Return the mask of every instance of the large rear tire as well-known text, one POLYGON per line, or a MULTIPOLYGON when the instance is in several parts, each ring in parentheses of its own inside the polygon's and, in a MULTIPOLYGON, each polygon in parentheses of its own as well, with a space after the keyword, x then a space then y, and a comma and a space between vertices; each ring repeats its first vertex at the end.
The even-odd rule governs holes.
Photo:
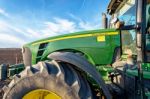
MULTIPOLYGON (((60 62, 53 61, 49 62, 40 62, 36 65, 31 67, 31 66, 26 67, 26 69, 18 75, 16 75, 9 85, 3 88, 5 93, 3 97, 3 99, 26 99, 23 97, 26 97, 32 91, 41 89, 42 90, 46 90, 56 94, 57 95, 61 97, 61 99, 93 99, 92 93, 89 85, 85 78, 76 71, 68 64, 60 62)), ((43 94, 43 98, 38 98, 40 99, 44 99, 45 96, 43 94)), ((27 98, 30 99, 34 99, 32 98, 27 98)))

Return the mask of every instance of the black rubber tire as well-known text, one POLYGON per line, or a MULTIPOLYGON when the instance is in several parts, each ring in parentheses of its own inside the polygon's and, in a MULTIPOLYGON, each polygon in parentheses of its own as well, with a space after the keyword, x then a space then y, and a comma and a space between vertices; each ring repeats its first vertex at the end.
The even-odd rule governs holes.
POLYGON ((20 99, 26 94, 33 90, 40 89, 44 89, 49 90, 59 95, 63 99, 93 99, 92 93, 89 85, 85 78, 73 69, 69 64, 57 62, 56 61, 53 61, 49 62, 40 62, 36 65, 31 67, 30 66, 26 67, 26 69, 18 75, 15 75, 14 78, 8 86, 6 86, 3 88, 5 93, 4 94, 3 99, 20 99))

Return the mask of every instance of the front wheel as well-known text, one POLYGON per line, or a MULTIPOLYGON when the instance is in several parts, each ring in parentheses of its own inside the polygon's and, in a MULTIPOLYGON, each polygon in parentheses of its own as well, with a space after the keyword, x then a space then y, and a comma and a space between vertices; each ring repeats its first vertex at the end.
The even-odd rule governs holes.
POLYGON ((18 75, 16 75, 9 85, 6 87, 4 87, 5 95, 4 93, 3 99, 93 99, 93 97, 91 89, 86 79, 82 76, 76 71, 71 67, 71 65, 65 63, 55 62, 57 61, 53 61, 49 62, 40 62, 36 65, 31 67, 31 66, 26 67, 26 69, 18 75))

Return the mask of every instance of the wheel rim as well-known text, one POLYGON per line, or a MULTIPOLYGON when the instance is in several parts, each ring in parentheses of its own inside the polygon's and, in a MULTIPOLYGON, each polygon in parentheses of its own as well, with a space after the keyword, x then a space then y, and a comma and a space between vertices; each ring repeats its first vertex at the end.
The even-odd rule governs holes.
POLYGON ((54 92, 42 89, 38 89, 36 90, 30 91, 30 92, 25 95, 24 95, 22 99, 61 99, 61 97, 55 93, 54 92))

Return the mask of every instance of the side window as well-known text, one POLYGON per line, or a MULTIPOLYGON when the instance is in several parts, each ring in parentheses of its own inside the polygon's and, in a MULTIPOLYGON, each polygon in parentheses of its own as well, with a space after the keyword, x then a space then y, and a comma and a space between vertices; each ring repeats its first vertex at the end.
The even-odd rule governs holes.
POLYGON ((121 35, 122 47, 122 51, 123 55, 126 51, 126 50, 130 49, 132 52, 132 54, 136 55, 137 54, 136 49, 136 38, 135 40, 136 35, 135 30, 123 30, 122 32, 121 30, 121 35))

